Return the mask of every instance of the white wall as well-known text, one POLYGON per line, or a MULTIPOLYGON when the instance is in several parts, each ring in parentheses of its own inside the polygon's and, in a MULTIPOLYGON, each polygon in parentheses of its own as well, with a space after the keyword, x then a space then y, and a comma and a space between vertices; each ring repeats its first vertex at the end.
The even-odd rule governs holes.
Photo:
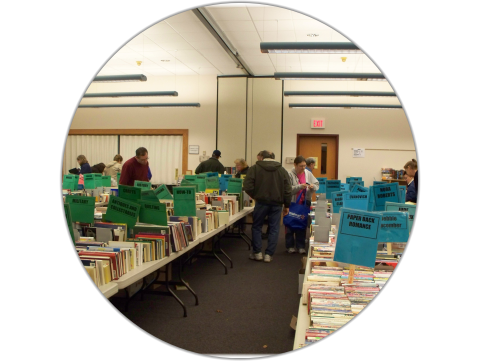
POLYGON ((233 167, 235 158, 246 158, 246 111, 247 101, 246 97, 247 85, 247 77, 235 77, 233 78, 218 78, 218 85, 218 148, 222 153, 221 163, 227 167, 233 167))
MULTIPOLYGON (((285 163, 285 158, 296 156, 296 134, 339 134, 339 179, 344 181, 347 176, 363 176, 366 186, 371 185, 374 178, 380 179, 382 166, 401 169, 408 160, 417 158, 411 130, 403 110, 331 109, 290 109, 288 105, 295 102, 366 103, 399 103, 389 98, 350 98, 284 97, 283 145, 283 157, 282 162, 287 170, 293 166, 285 163), (326 121, 326 130, 311 130, 310 125, 311 117, 324 117, 326 121), (353 158, 351 150, 355 147, 367 149, 365 158, 353 158), (396 149, 391 151, 383 149, 396 149)), ((200 155, 205 151, 208 156, 216 147, 216 120, 217 76, 193 76, 171 77, 149 77, 146 83, 92 84, 88 92, 175 90, 180 94, 177 98, 108 99, 86 99, 81 103, 130 102, 200 102, 201 108, 134 108, 78 109, 70 127, 75 129, 189 129, 189 145, 200 145, 200 155)), ((248 90, 245 121, 245 78, 220 78, 225 87, 219 95, 219 148, 222 152, 222 161, 225 166, 232 166, 233 159, 247 154, 247 162, 254 165, 258 151, 265 149, 274 151, 279 162, 281 150, 281 122, 282 82, 269 78, 248 79, 248 90), (246 133, 247 149, 243 146, 246 133)), ((341 82, 285 81, 285 90, 337 90, 392 91, 387 82, 341 82)), ((198 155, 188 155, 188 169, 194 170, 199 162, 198 155)))
MULTIPOLYGON (((149 76, 147 82, 135 83, 95 83, 90 86, 86 93, 141 91, 158 91, 175 90, 179 93, 178 97, 113 98, 86 98, 80 104, 103 103, 138 103, 197 102, 201 104, 201 108, 118 108, 78 109, 71 124, 71 129, 189 129, 189 145, 200 145, 200 155, 205 151, 210 156, 215 149, 216 139, 216 115, 217 77, 210 75, 203 75, 199 76, 179 76, 155 77, 149 76)), ((188 169, 194 171, 199 163, 199 155, 188 155, 188 169)), ((133 155, 121 154, 125 159, 129 159, 133 155)))
MULTIPOLYGON (((381 167, 387 167, 398 169, 403 169, 404 164, 409 160, 416 157, 415 147, 410 127, 404 111, 400 109, 383 110, 379 109, 301 109, 289 108, 289 103, 314 103, 327 102, 331 103, 400 104, 388 98, 367 98, 337 97, 333 98, 305 97, 285 97, 284 106, 284 149, 283 158, 296 156, 296 141, 297 133, 304 134, 339 134, 339 162, 338 177, 343 181, 349 176, 362 176, 366 186, 372 185, 374 178, 381 179, 381 167), (318 129, 311 129, 311 117, 321 117, 325 119, 326 128, 322 130, 318 129), (366 150, 364 158, 353 158, 352 148, 381 149, 384 150, 366 150), (396 149, 396 151, 389 151, 383 149, 396 149)), ((337 90, 392 91, 387 82, 323 82, 301 81, 285 81, 285 90, 337 90)), ((284 165, 288 170, 293 165, 284 165)))

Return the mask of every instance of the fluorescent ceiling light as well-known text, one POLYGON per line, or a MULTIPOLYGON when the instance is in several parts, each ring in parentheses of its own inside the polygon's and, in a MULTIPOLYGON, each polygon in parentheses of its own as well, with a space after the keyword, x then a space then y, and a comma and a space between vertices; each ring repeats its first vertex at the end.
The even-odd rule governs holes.
POLYGON ((362 50, 358 49, 356 45, 350 42, 260 42, 260 48, 262 53, 285 54, 363 54, 362 50))
POLYGON ((104 98, 131 97, 143 97, 166 96, 178 96, 178 93, 175 91, 159 91, 157 92, 132 92, 110 93, 88 93, 84 94, 84 98, 104 98))
POLYGON ((138 82, 138 81, 142 82, 147 81, 147 77, 145 75, 141 74, 129 74, 127 75, 116 75, 102 76, 98 76, 94 78, 93 83, 100 83, 119 82, 138 82))
POLYGON ((402 105, 373 104, 326 104, 316 103, 318 104, 312 103, 290 103, 288 108, 317 108, 340 109, 402 109, 402 105))
POLYGON ((127 107, 146 108, 169 107, 200 107, 200 103, 138 103, 134 104, 91 104, 79 105, 78 108, 104 108, 127 107))
POLYGON ((275 72, 274 76, 276 80, 318 80, 341 81, 349 80, 366 81, 387 81, 382 73, 343 73, 325 72, 321 73, 305 72, 275 72))
POLYGON ((396 94, 393 92, 384 92, 362 91, 284 91, 284 97, 291 96, 338 96, 359 97, 396 97, 396 94))

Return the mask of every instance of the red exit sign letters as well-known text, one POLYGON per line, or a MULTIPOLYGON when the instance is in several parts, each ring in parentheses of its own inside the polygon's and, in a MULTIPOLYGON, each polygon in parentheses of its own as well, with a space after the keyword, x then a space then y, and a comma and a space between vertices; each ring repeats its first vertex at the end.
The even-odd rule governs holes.
POLYGON ((311 128, 314 129, 324 129, 325 127, 325 119, 317 118, 312 118, 311 121, 311 128))

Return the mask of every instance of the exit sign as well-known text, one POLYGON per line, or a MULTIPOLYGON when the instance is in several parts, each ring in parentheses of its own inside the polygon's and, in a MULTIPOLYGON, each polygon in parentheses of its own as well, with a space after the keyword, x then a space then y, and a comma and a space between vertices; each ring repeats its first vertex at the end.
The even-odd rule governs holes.
POLYGON ((325 127, 325 119, 316 118, 312 118, 311 121, 311 128, 314 129, 324 129, 325 127))

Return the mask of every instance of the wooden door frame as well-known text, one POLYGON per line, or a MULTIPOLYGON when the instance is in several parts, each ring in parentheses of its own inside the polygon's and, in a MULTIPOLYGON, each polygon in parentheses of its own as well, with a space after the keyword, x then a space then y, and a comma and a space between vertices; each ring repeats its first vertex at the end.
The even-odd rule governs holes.
POLYGON ((339 153, 339 135, 337 134, 298 134, 297 132, 297 139, 296 152, 298 156, 299 154, 300 143, 300 139, 302 136, 315 137, 320 137, 335 138, 336 142, 336 160, 335 175, 335 179, 338 179, 338 173, 339 153))
POLYGON ((183 137, 182 152, 182 174, 185 174, 188 167, 188 129, 70 129, 68 135, 113 135, 117 136, 122 135, 179 135, 183 137))

